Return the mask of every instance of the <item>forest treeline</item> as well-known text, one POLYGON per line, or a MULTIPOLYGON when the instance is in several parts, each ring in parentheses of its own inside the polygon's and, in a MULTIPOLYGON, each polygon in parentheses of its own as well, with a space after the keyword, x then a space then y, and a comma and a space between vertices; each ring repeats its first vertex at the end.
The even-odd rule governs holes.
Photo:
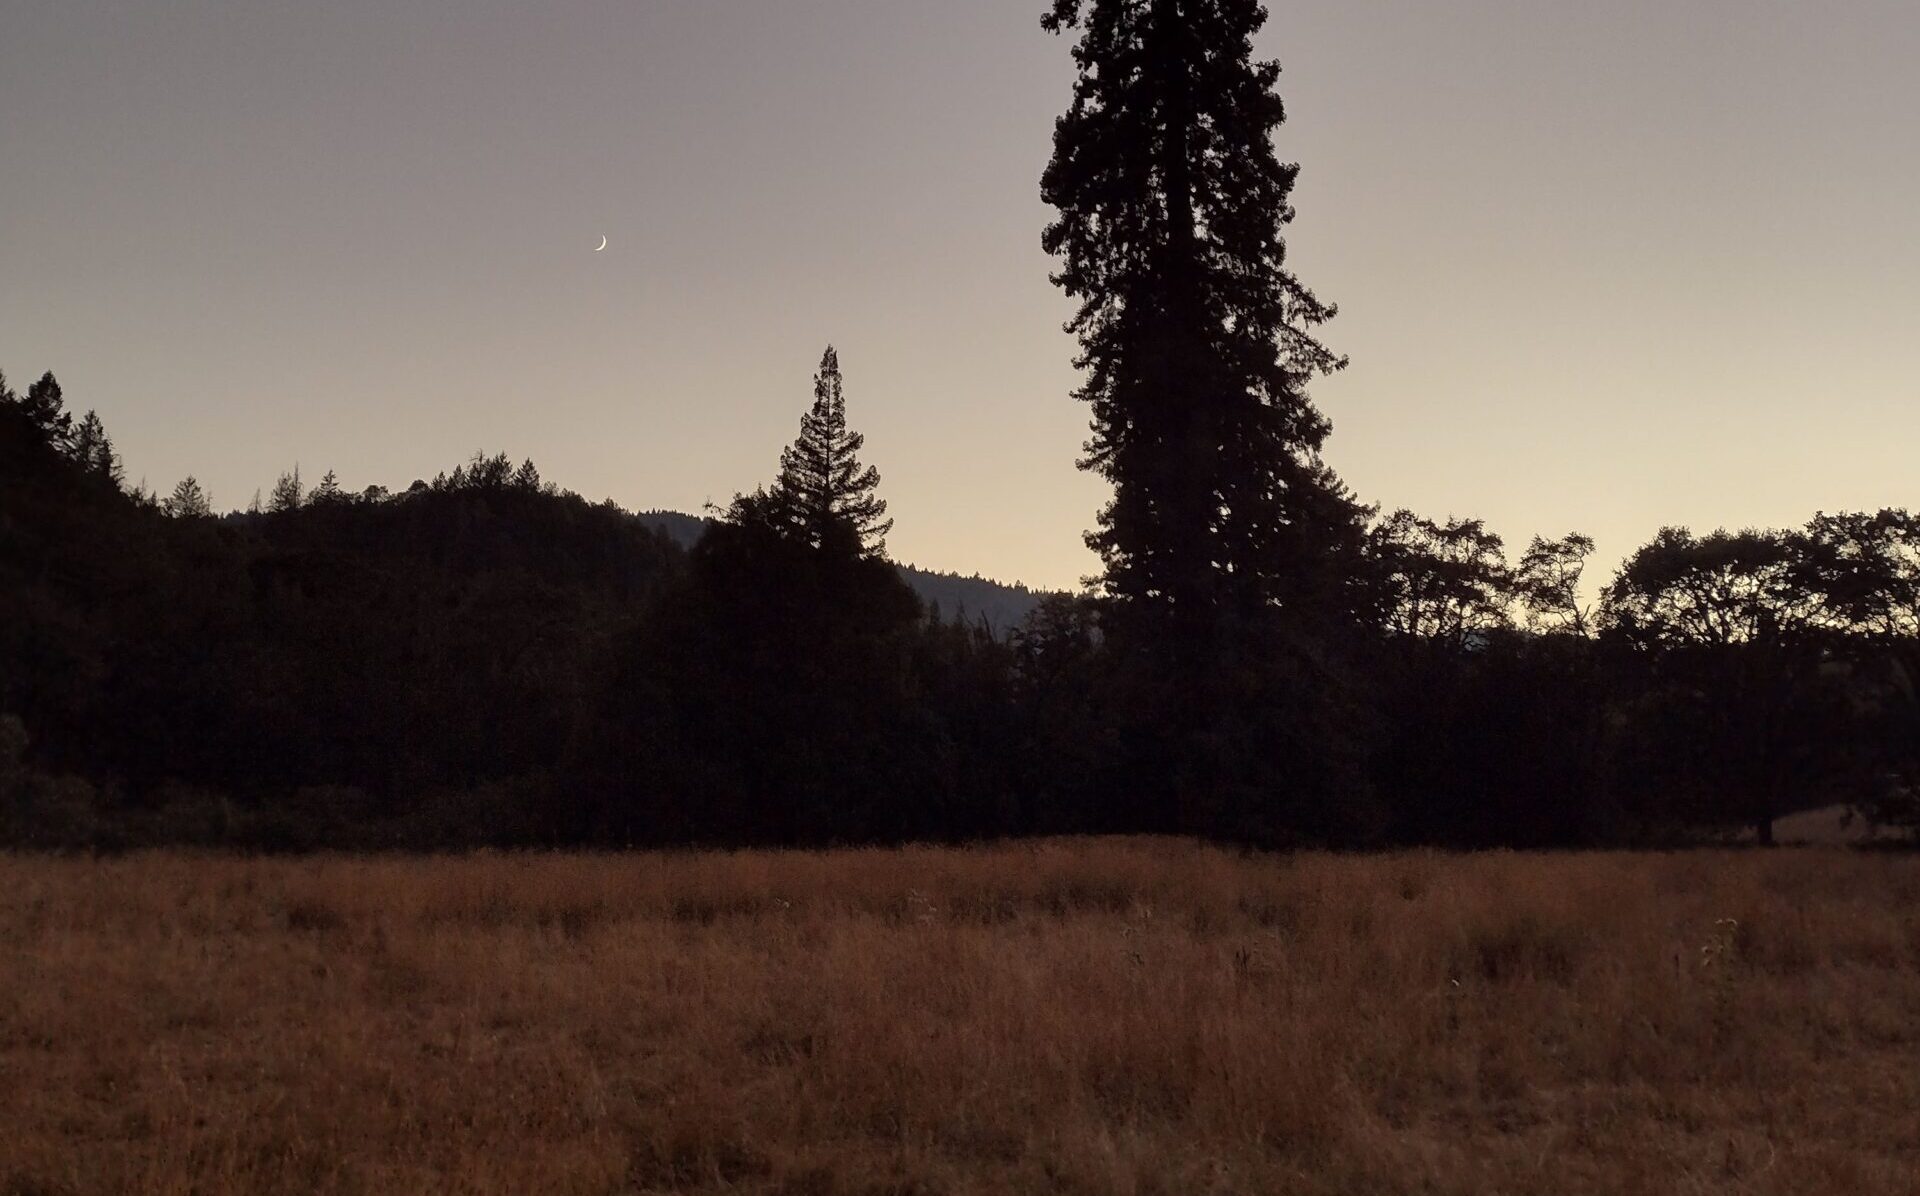
MULTIPOLYGON (((895 567, 932 614, 978 624, 982 622, 997 635, 1005 636, 1026 619, 1048 592, 980 576, 932 570, 896 562, 895 567)), ((663 531, 683 549, 692 549, 716 521, 712 516, 698 516, 676 511, 652 509, 636 513, 642 522, 663 531)))
POLYGON ((1253 844, 1571 846, 1668 840, 1711 828, 1751 827, 1764 842, 1777 815, 1842 801, 1887 824, 1914 826, 1920 762, 1920 521, 1902 509, 1815 516, 1795 530, 1661 531, 1586 602, 1587 538, 1534 539, 1517 555, 1480 522, 1380 512, 1354 495, 1321 456, 1331 428, 1308 386, 1346 363, 1320 336, 1337 312, 1287 266, 1295 166, 1277 158, 1279 64, 1252 56, 1267 14, 1259 0, 1051 0, 1042 27, 1071 40, 1076 81, 1039 186, 1056 216, 1041 235, 1068 298, 1091 431, 1082 465, 1111 487, 1087 540, 1102 562, 1086 594, 1044 596, 1014 624, 935 617, 885 554, 886 502, 848 417, 838 356, 823 356, 799 434, 761 486, 697 529, 560 492, 529 462, 482 456, 398 493, 285 474, 243 511, 221 517, 191 477, 163 499, 126 484, 106 429, 92 412, 76 420, 52 375, 0 401, 0 834, 19 844, 234 843, 266 847, 513 844, 818 844, 1075 832, 1182 832, 1253 844))
MULTIPOLYGON (((1480 523, 1395 513, 1373 520, 1363 536, 1360 618, 1313 657, 1329 707, 1281 734, 1221 734, 1217 750, 1258 752, 1308 778, 1197 810, 1140 781, 1156 700, 1113 646, 1110 603, 1089 595, 1046 597, 1011 634, 934 616, 877 549, 873 508, 863 528, 833 504, 875 482, 833 463, 854 458, 842 415, 800 437, 824 449, 710 521, 687 549, 646 518, 556 489, 530 464, 485 456, 395 493, 281 479, 258 509, 219 515, 191 478, 162 498, 125 484, 107 432, 91 414, 74 420, 50 375, 18 394, 0 385, 0 833, 13 845, 231 844, 265 848, 863 842, 1087 831, 1184 830, 1255 843, 1589 845, 1666 840, 1700 829, 1753 825, 1802 807, 1848 801, 1887 823, 1912 825, 1920 730, 1920 519, 1901 510, 1817 516, 1801 529, 1696 535, 1670 527, 1633 554, 1589 606, 1581 583, 1590 541, 1536 539, 1516 555, 1480 523), (820 519, 793 513, 810 476, 820 519)), ((1252 673, 1297 664, 1247 659, 1252 673)))

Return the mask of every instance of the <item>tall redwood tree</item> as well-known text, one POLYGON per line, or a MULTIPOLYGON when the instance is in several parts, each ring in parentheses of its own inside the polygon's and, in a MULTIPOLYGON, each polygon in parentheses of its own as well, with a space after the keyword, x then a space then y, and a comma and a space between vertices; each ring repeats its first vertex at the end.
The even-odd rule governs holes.
POLYGON ((1267 18, 1259 0, 1057 0, 1042 23, 1052 32, 1076 31, 1077 82, 1070 110, 1057 122, 1054 156, 1043 177, 1043 196, 1059 212, 1043 243, 1062 262, 1054 280, 1081 304, 1069 327, 1079 336, 1085 383, 1077 394, 1092 406, 1092 434, 1083 466, 1110 480, 1115 491, 1088 540, 1105 562, 1104 586, 1124 618, 1157 640, 1204 652, 1226 620, 1242 626, 1272 613, 1325 614, 1339 605, 1364 514, 1319 455, 1330 424, 1308 398, 1308 381, 1345 365, 1313 332, 1336 312, 1290 273, 1282 231, 1294 214, 1288 200, 1299 168, 1279 161, 1271 137, 1286 115, 1275 88, 1280 66, 1253 57, 1253 39, 1267 18))

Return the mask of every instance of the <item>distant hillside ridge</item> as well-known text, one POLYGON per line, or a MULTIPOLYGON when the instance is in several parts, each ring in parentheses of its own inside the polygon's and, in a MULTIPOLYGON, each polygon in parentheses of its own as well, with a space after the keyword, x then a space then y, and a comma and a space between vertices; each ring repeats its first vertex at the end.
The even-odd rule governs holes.
MULTIPOLYGON (((1020 625, 1048 592, 986 578, 919 568, 913 565, 897 564, 900 572, 924 602, 937 607, 942 617, 950 621, 963 619, 972 623, 984 622, 996 636, 1004 636, 1020 625)), ((662 532, 682 546, 691 548, 712 521, 708 518, 665 509, 636 512, 637 519, 662 532)))

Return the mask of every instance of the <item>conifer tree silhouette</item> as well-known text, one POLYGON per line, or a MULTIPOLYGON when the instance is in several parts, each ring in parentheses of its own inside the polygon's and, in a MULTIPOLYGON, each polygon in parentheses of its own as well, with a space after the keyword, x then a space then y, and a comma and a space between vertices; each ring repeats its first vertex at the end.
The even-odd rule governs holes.
POLYGON ((1054 0, 1042 23, 1050 32, 1076 31, 1074 99, 1055 127, 1054 154, 1042 178, 1043 199, 1058 210, 1042 244, 1060 263, 1053 280, 1080 304, 1068 328, 1077 335, 1092 428, 1082 466, 1112 483, 1113 495, 1086 541, 1104 560, 1102 620, 1131 677, 1123 769, 1141 809, 1135 825, 1274 840, 1283 826, 1325 838, 1361 836, 1372 817, 1361 809, 1365 778, 1351 689, 1327 663, 1327 647, 1350 635, 1366 610, 1362 568, 1366 511, 1319 456, 1330 426, 1306 392, 1310 379, 1345 365, 1313 332, 1335 314, 1289 271, 1283 237, 1297 168, 1277 159, 1271 136, 1284 119, 1276 63, 1254 60, 1252 42, 1268 17, 1261 0, 1054 0))
POLYGON ((1307 381, 1345 365, 1312 332, 1337 310, 1314 296, 1287 268, 1282 228, 1294 216, 1289 200, 1298 167, 1279 162, 1270 137, 1285 118, 1276 64, 1252 59, 1253 38, 1267 18, 1258 0, 1056 0, 1042 24, 1050 31, 1079 30, 1074 56, 1079 72, 1071 107, 1056 125, 1054 154, 1042 180, 1043 198, 1059 210, 1043 244, 1062 264, 1053 280, 1081 304, 1068 328, 1078 334, 1086 379, 1077 396, 1091 404, 1093 433, 1083 465, 1113 483, 1114 495, 1087 541, 1105 560, 1105 589, 1125 609, 1146 616, 1156 640, 1202 646, 1221 620, 1246 620, 1276 609, 1323 606, 1341 554, 1356 552, 1363 512, 1318 454, 1331 426, 1307 396, 1307 381))
POLYGON ((190 475, 176 484, 171 494, 161 505, 166 514, 176 518, 203 518, 212 515, 211 497, 194 476, 190 475))
POLYGON ((884 517, 888 504, 876 494, 880 475, 875 467, 862 465, 857 456, 864 445, 864 436, 847 428, 842 377, 835 348, 828 345, 814 380, 815 400, 802 419, 799 437, 782 452, 780 473, 768 498, 784 531, 816 548, 843 548, 859 556, 881 557, 893 521, 884 517))
POLYGON ((268 513, 281 513, 299 510, 306 502, 306 493, 301 480, 298 464, 291 472, 281 474, 271 491, 267 507, 268 513))
POLYGON ((67 451, 73 460, 90 474, 119 486, 124 479, 120 461, 102 422, 95 411, 89 410, 80 422, 73 427, 67 451))
MULTIPOLYGON (((26 415, 55 447, 66 448, 73 429, 72 417, 64 410, 63 390, 50 370, 29 387, 25 394, 16 398, 26 415)), ((4 389, 4 380, 0 378, 0 389, 4 389)))

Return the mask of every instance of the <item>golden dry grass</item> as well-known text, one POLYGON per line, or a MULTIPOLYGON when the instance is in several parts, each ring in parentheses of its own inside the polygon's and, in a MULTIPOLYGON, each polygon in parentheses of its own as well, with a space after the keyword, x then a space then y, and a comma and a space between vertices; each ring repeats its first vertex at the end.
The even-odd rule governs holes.
POLYGON ((608 1193, 662 1191, 816 1193, 1911 1193, 1920 1184, 1920 858, 1828 852, 1247 858, 1175 841, 1095 841, 976 849, 770 854, 257 860, 161 854, 105 861, 0 857, 0 1193, 608 1193))

